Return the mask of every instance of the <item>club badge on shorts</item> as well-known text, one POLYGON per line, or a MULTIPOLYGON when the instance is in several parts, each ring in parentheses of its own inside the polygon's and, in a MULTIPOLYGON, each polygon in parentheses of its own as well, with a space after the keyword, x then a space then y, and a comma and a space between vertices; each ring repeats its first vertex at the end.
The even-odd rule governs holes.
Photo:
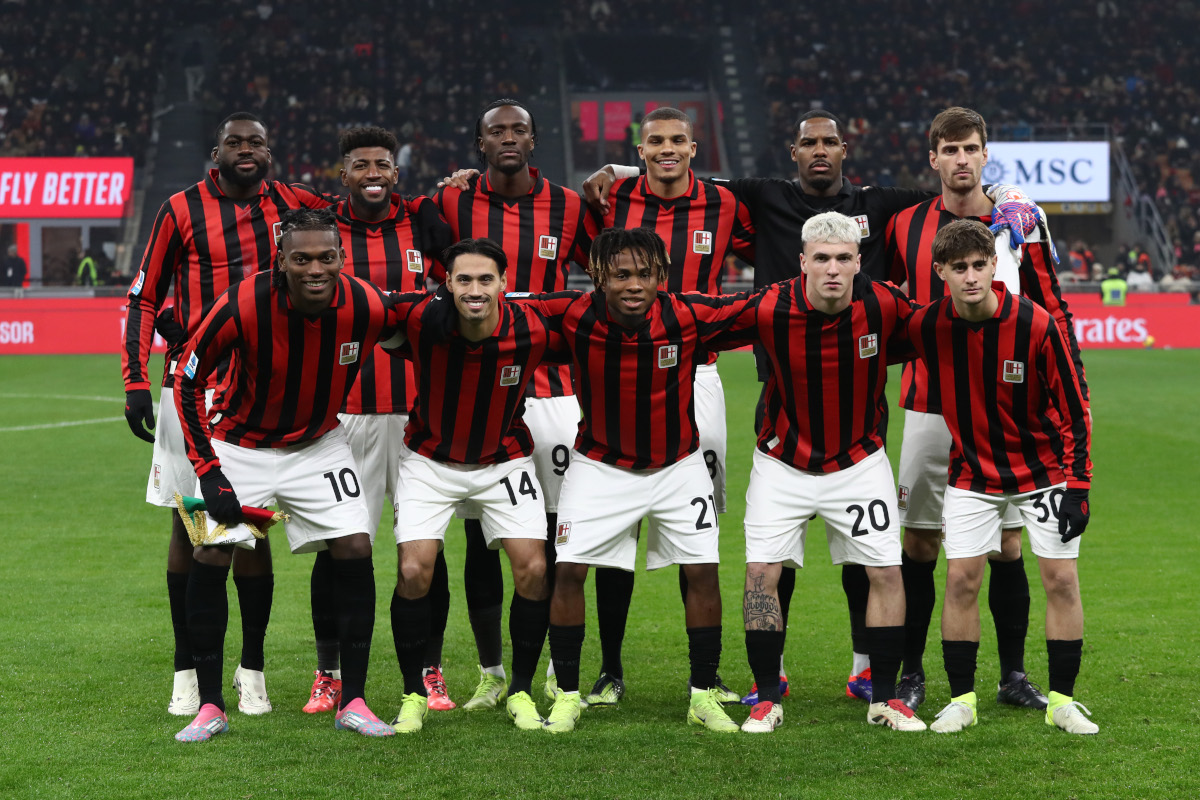
POLYGON ((1011 360, 1005 360, 1003 367, 1003 382, 1018 384, 1024 382, 1025 363, 1011 360))
POLYGON ((867 215, 862 214, 853 216, 853 219, 857 224, 859 228, 861 238, 868 238, 870 235, 870 229, 867 215))
POLYGON ((662 369, 676 366, 678 363, 678 345, 664 345, 659 348, 658 353, 658 368, 662 369))
POLYGON ((543 235, 539 237, 538 253, 539 257, 548 260, 554 260, 557 255, 558 238, 550 235, 543 235))
POLYGON ((518 385, 520 379, 522 368, 520 365, 509 365, 503 367, 500 374, 499 385, 505 387, 518 385))
POLYGON ((360 342, 348 342, 340 345, 339 362, 340 365, 346 365, 351 364, 358 360, 360 346, 360 342))
POLYGON ((153 485, 156 490, 160 488, 161 484, 161 466, 157 463, 153 463, 153 485))
POLYGON ((898 485, 897 503, 899 510, 908 510, 909 487, 902 485, 898 485))
POLYGON ((859 357, 861 359, 869 358, 878 354, 878 334, 874 333, 870 333, 859 337, 858 343, 859 357))
POLYGON ((697 230, 693 232, 692 247, 693 252, 699 254, 712 254, 712 233, 704 230, 697 230))
POLYGON ((555 541, 556 545, 563 545, 568 542, 571 528, 571 522, 559 522, 557 525, 555 541))
POLYGON ((419 250, 409 249, 406 252, 406 262, 408 271, 417 272, 423 272, 424 266, 422 254, 419 250))

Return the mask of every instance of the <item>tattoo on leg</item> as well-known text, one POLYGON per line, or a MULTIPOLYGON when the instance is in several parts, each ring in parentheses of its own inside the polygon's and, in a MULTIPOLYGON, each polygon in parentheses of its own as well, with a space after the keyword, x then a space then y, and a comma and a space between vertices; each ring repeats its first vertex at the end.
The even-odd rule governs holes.
POLYGON ((778 598, 764 589, 765 576, 759 575, 752 580, 752 585, 746 589, 744 596, 744 621, 746 630, 779 631, 783 630, 782 612, 778 598))

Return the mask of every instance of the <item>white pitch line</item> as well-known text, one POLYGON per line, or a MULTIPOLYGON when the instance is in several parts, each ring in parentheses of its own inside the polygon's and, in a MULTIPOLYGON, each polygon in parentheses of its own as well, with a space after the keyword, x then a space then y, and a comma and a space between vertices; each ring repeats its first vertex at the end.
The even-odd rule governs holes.
POLYGON ((0 394, 0 398, 11 399, 63 400, 99 401, 108 402, 123 402, 125 398, 117 396, 54 395, 40 394, 12 393, 4 392, 0 394))
POLYGON ((112 417, 84 420, 69 421, 21 426, 0 427, 0 433, 28 431, 61 428, 120 421, 125 421, 125 416, 119 417, 112 417))

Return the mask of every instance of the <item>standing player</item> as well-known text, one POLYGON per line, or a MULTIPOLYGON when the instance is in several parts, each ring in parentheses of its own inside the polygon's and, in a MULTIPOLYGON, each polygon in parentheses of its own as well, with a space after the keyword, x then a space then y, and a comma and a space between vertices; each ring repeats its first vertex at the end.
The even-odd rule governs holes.
MULTIPOLYGON (((938 387, 930 383, 927 367, 919 361, 904 366, 900 403, 906 410, 899 470, 900 511, 904 530, 904 575, 908 606, 904 667, 897 695, 915 710, 924 699, 925 684, 922 660, 935 598, 933 575, 941 537, 942 506, 951 439, 938 409, 938 387)), ((940 228, 962 217, 992 222, 994 202, 984 193, 980 175, 987 160, 987 134, 984 119, 972 110, 954 106, 940 113, 931 123, 929 161, 941 178, 942 194, 897 214, 887 228, 888 255, 895 283, 907 282, 910 297, 923 306, 944 295, 945 289, 933 266, 932 243, 940 228)), ((1021 515, 1011 505, 1006 513, 1002 550, 990 558, 989 605, 995 621, 1000 663, 999 703, 1044 709, 1047 699, 1028 679, 1024 665, 1024 645, 1028 627, 1029 587, 1021 552, 1021 515)), ((1004 264, 1019 259, 1019 268, 1008 272, 1010 291, 1020 290, 1054 317, 1073 356, 1082 385, 1083 369, 1070 317, 1056 279, 1049 236, 1043 225, 1031 232, 1015 260, 1006 244, 997 239, 996 248, 1004 264)))
MULTIPOLYGON (((590 238, 588 212, 578 193, 547 181, 529 163, 537 142, 537 125, 528 110, 517 100, 501 99, 488 104, 479 117, 475 128, 477 154, 487 166, 485 173, 444 187, 434 197, 457 239, 486 237, 500 244, 508 260, 508 290, 518 292, 550 292, 565 289, 570 260, 585 266, 590 238)), ((525 419, 535 443, 533 457, 548 519, 547 557, 553 559, 553 548, 549 541, 556 517, 559 492, 579 422, 579 409, 572 386, 569 367, 548 365, 539 368, 528 383, 525 419)), ((473 696, 464 706, 468 710, 493 708, 499 703, 505 686, 500 633, 501 606, 503 591, 498 554, 486 549, 479 521, 468 519, 465 577, 468 608, 480 659, 481 679, 473 696)))
POLYGON ((1017 507, 1029 532, 1047 598, 1046 626, 1049 684, 1045 722, 1075 734, 1094 734, 1099 730, 1072 696, 1081 661, 1083 622, 1077 568, 1080 537, 1089 522, 1088 495, 1091 477, 1089 415, 1069 347, 1053 315, 1030 299, 1014 295, 994 281, 997 259, 991 234, 977 219, 953 220, 937 232, 932 245, 935 270, 950 293, 912 315, 909 324, 910 341, 929 371, 929 385, 953 440, 942 516, 948 571, 942 622, 943 654, 952 697, 930 728, 936 732, 955 732, 978 723, 974 679, 980 632, 978 596, 987 555, 1001 550, 1003 516, 1008 508, 1017 507))
MULTIPOLYGON (((693 125, 686 112, 663 106, 648 113, 641 124, 637 152, 645 164, 646 175, 617 180, 608 192, 609 205, 603 219, 604 228, 651 228, 664 242, 669 259, 666 289, 671 292, 697 292, 720 295, 726 253, 733 253, 747 261, 754 262, 753 236, 747 212, 727 189, 698 180, 689 166, 698 146, 693 139, 693 125)), ((602 657, 599 677, 585 701, 591 707, 616 704, 624 694, 624 678, 621 652, 635 572, 613 568, 596 569, 596 606, 602 657)), ((696 370, 695 409, 700 449, 714 485, 713 495, 718 513, 726 511, 726 443, 725 398, 714 354, 696 370)), ((737 702, 740 696, 728 689, 718 675, 716 682, 724 702, 737 702)), ((679 568, 681 596, 687 601, 686 570, 679 568)))
POLYGON ((560 519, 556 529, 557 573, 551 608, 550 643, 558 680, 557 696, 545 726, 550 733, 573 731, 580 712, 579 663, 584 634, 584 585, 589 565, 633 570, 637 547, 637 522, 649 517, 647 569, 679 564, 687 571, 688 589, 685 605, 692 687, 688 721, 715 731, 736 732, 739 728, 722 709, 715 683, 721 648, 721 602, 717 576, 719 520, 710 476, 698 448, 693 387, 696 367, 708 362, 708 341, 727 328, 749 301, 745 298, 663 294, 656 289, 667 280, 667 257, 662 240, 648 228, 603 230, 593 242, 589 267, 597 290, 587 294, 572 292, 534 300, 559 324, 570 348, 583 416, 575 443, 576 456, 563 484, 560 519))
MULTIPOLYGON (((238 111, 219 123, 211 156, 215 166, 201 182, 169 198, 159 212, 139 271, 130 289, 122 361, 126 394, 126 418, 134 434, 155 444, 146 497, 148 503, 172 509, 172 530, 168 554, 167 583, 175 645, 175 676, 169 713, 191 717, 199 709, 199 697, 187 634, 187 584, 192 562, 192 546, 174 507, 174 493, 194 494, 195 475, 185 453, 183 434, 173 407, 174 368, 187 337, 167 353, 160 399, 160 423, 156 429, 147 367, 157 312, 173 294, 175 322, 187 332, 194 332, 215 301, 230 286, 255 273, 270 269, 275 257, 280 215, 290 208, 326 206, 333 200, 299 187, 265 180, 271 164, 266 127, 255 115, 238 111)), ((244 713, 263 714, 272 710, 265 688, 263 646, 273 596, 273 579, 269 543, 266 539, 258 549, 240 552, 233 567, 242 619, 243 648, 234 683, 239 692, 239 707, 244 713)))
POLYGON ((336 415, 357 376, 363 353, 392 333, 387 299, 373 285, 340 273, 344 258, 335 217, 330 210, 296 210, 283 216, 277 269, 250 277, 222 294, 188 343, 189 354, 176 370, 179 391, 175 398, 187 445, 210 516, 210 537, 217 522, 228 526, 224 534, 196 547, 188 587, 188 629, 202 705, 193 721, 175 736, 180 742, 204 741, 229 729, 221 690, 223 643, 228 616, 225 584, 235 544, 256 544, 251 532, 241 524, 241 500, 260 507, 274 502, 289 515, 288 538, 293 553, 330 549, 343 676, 342 702, 334 726, 370 736, 394 735, 365 705, 364 692, 375 612, 375 596, 368 517, 354 460, 336 415), (206 411, 204 393, 219 365, 228 361, 229 367, 217 386, 211 410, 206 411))
MULTIPOLYGON (((843 176, 842 168, 847 149, 841 121, 827 110, 817 109, 800 114, 796 122, 789 155, 797 167, 796 179, 752 178, 714 181, 730 189, 751 215, 755 232, 755 288, 799 276, 798 255, 803 251, 802 227, 812 215, 834 210, 852 218, 860 226, 862 270, 874 280, 884 280, 888 277, 884 248, 884 228, 894 214, 933 196, 930 192, 889 187, 856 186, 843 176)), ((870 674, 865 639, 865 617, 869 584, 865 571, 860 565, 845 565, 841 574, 849 608, 854 653, 846 694, 870 701, 870 674)), ((583 187, 588 202, 602 214, 609 210, 609 186, 616 177, 634 177, 636 168, 609 165, 590 177, 583 187)), ((1022 235, 1033 230, 1035 220, 1029 209, 1032 204, 1018 194, 1007 194, 1011 199, 998 208, 1013 218, 996 218, 997 224, 1011 224, 1013 242, 1023 241, 1022 235)), ((785 630, 796 573, 785 566, 780 579, 779 590, 785 630)), ((765 356, 756 349, 760 382, 768 380, 765 356)), ((750 705, 757 702, 756 686, 742 701, 750 705)), ((780 680, 786 695, 786 678, 781 661, 780 680)))
MULTIPOLYGON (((452 234, 430 199, 421 197, 408 201, 393 193, 398 171, 394 159, 399 144, 391 132, 374 126, 343 130, 338 140, 343 159, 341 177, 349 197, 337 206, 339 232, 346 251, 344 271, 389 292, 423 291, 427 272, 452 240, 452 234)), ((370 519, 368 530, 373 543, 383 507, 393 508, 399 453, 415 389, 411 362, 364 352, 358 378, 351 389, 340 417, 356 462, 370 519)), ((303 710, 314 714, 335 709, 340 699, 340 680, 337 619, 334 613, 332 559, 327 549, 316 553, 311 580, 312 611, 318 662, 310 697, 303 710)), ((430 708, 444 710, 456 707, 447 694, 441 672, 441 638, 431 638, 424 669, 430 708)), ((435 630, 444 630, 449 600, 448 579, 444 557, 439 553, 434 575, 435 630)))
POLYGON ((436 294, 413 293, 396 296, 395 307, 418 378, 418 396, 412 408, 400 461, 395 513, 399 568, 391 615, 396 652, 404 680, 405 697, 394 725, 399 733, 420 731, 428 708, 420 663, 431 635, 429 591, 436 556, 442 548, 447 525, 457 505, 468 500, 480 513, 482 530, 489 547, 504 547, 512 566, 514 585, 509 624, 513 647, 511 684, 499 693, 497 702, 507 696, 507 713, 519 729, 539 729, 544 722, 531 697, 531 683, 544 644, 549 616, 549 588, 546 581, 545 512, 531 455, 535 446, 522 417, 526 387, 543 358, 564 355, 561 338, 535 310, 504 302, 507 257, 494 241, 468 238, 446 250, 447 285, 436 294))

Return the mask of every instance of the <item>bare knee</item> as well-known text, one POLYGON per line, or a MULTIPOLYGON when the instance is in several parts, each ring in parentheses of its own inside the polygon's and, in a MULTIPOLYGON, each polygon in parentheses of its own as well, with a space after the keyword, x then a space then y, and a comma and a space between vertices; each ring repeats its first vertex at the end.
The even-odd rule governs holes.
POLYGON ((397 592, 402 598, 415 600, 423 597, 428 593, 432 580, 433 565, 432 560, 428 562, 411 554, 404 554, 398 567, 399 575, 397 587, 397 592))
POLYGON ((997 555, 990 556, 990 560, 1001 562, 1012 562, 1022 557, 1022 553, 1021 528, 1015 528, 1002 530, 1001 547, 1001 552, 997 555))
POLYGON ((961 605, 970 605, 977 602, 982 576, 982 569, 976 569, 974 563, 962 563, 963 560, 952 560, 947 573, 946 594, 946 602, 961 605))
POLYGON ((331 557, 338 560, 370 558, 372 554, 372 547, 369 535, 364 532, 329 540, 327 544, 331 557))
POLYGON ((682 565, 688 582, 689 593, 695 592, 704 593, 719 593, 719 581, 718 564, 691 564, 693 565, 682 565))
POLYGON ((911 560, 921 563, 931 562, 937 560, 940 544, 940 531, 927 529, 905 528, 903 532, 903 550, 911 560))
POLYGON ((886 596, 899 592, 903 592, 903 583, 901 571, 899 566, 890 566, 888 567, 867 567, 866 571, 870 585, 870 592, 875 593, 880 593, 886 596))
POLYGON ((1079 588, 1078 577, 1074 560, 1062 560, 1060 564, 1047 559, 1043 564, 1042 570, 1042 582, 1048 598, 1051 602, 1073 604, 1079 602, 1079 588))

